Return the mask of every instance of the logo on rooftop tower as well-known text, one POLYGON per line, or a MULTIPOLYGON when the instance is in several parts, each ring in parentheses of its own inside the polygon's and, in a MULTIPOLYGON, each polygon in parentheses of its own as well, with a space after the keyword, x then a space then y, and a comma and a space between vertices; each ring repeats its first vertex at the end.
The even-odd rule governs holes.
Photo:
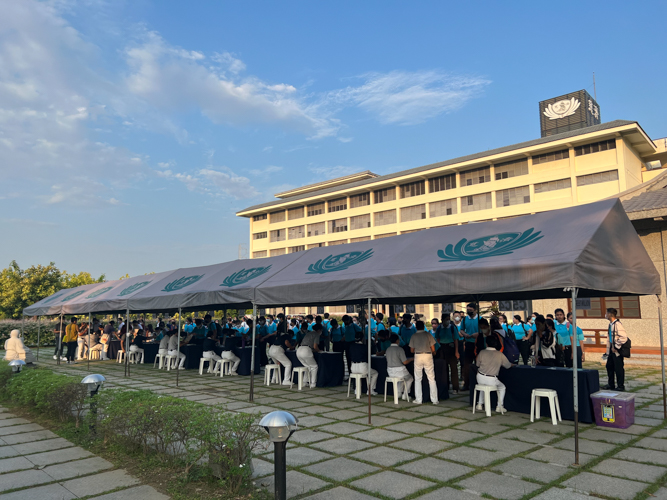
POLYGON ((444 251, 439 249, 437 253, 440 258, 440 262, 470 261, 488 257, 494 257, 512 254, 514 251, 529 245, 537 241, 542 238, 540 231, 535 232, 533 227, 524 232, 501 233, 474 239, 469 241, 465 238, 461 239, 456 245, 448 244, 444 251))
POLYGON ((555 120, 576 114, 575 113, 582 103, 577 99, 573 97, 571 98, 558 101, 547 106, 543 113, 551 120, 555 120))
POLYGON ((370 258, 373 254, 373 250, 370 249, 363 252, 357 251, 349 252, 333 256, 332 254, 323 259, 318 260, 313 264, 309 265, 308 270, 305 274, 322 274, 332 272, 345 270, 352 266, 360 263, 370 258))
POLYGON ((231 287, 246 283, 251 280, 267 272, 271 268, 271 264, 270 266, 245 269, 243 269, 226 277, 223 282, 220 286, 231 287))

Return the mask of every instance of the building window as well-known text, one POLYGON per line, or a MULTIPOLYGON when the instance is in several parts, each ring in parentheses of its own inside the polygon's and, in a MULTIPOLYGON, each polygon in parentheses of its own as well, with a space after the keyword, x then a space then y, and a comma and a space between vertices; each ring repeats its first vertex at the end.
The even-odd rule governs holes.
POLYGON ((272 257, 282 255, 286 253, 286 249, 284 248, 280 248, 282 249, 274 249, 270 250, 270 256, 272 257))
POLYGON ((484 167, 470 170, 460 173, 460 179, 461 186, 469 186, 479 184, 486 182, 490 182, 490 167, 484 167))
POLYGON ((442 201, 429 203, 429 215, 431 218, 443 216, 452 215, 457 213, 457 204, 456 199, 451 199, 442 201))
POLYGON ((380 239, 395 236, 398 234, 394 232, 395 233, 386 233, 374 236, 374 239, 380 239))
POLYGON ((286 239, 286 231, 283 229, 279 230, 275 230, 270 232, 270 242, 274 242, 283 241, 286 239))
POLYGON ((433 193, 437 192, 456 188, 456 174, 451 174, 429 179, 429 193, 433 193))
POLYGON ((265 250, 263 251, 259 251, 253 252, 253 258, 263 258, 267 257, 267 251, 265 250))
POLYGON ((401 199, 406 198, 417 196, 425 194, 425 182, 424 180, 406 184, 399 186, 401 199))
POLYGON ((256 222, 267 219, 267 214, 259 214, 261 215, 257 215, 253 216, 253 221, 256 222))
POLYGON ((307 245, 307 249, 310 249, 320 247, 324 247, 325 245, 325 243, 314 243, 316 244, 311 244, 307 245))
POLYGON ((495 180, 500 180, 528 174, 528 164, 527 159, 523 159, 517 161, 507 162, 495 165, 494 168, 495 180))
MULTIPOLYGON (((640 301, 639 297, 626 296, 622 297, 591 298, 591 310, 576 310, 577 318, 604 318, 606 313, 607 308, 616 308, 620 319, 626 318, 641 319, 640 301)), ((568 298, 568 307, 570 311, 572 307, 571 300, 568 298)))
POLYGON ((350 217, 350 230, 362 229, 371 227, 371 218, 370 214, 360 215, 361 216, 350 217))
POLYGON ((343 218, 337 220, 329 221, 329 233, 333 233, 347 231, 348 227, 347 220, 347 218, 343 218))
POLYGON ((288 220, 292 220, 302 218, 304 217, 304 207, 302 206, 303 207, 299 207, 293 208, 288 210, 288 220))
POLYGON ((347 198, 340 198, 338 199, 332 200, 328 202, 328 211, 329 213, 334 212, 345 210, 347 209, 347 198))
POLYGON ((342 239, 344 240, 339 240, 333 241, 328 243, 328 246, 333 246, 345 244, 347 243, 347 239, 342 239))
POLYGON ((374 225, 378 226, 396 223, 396 209, 379 212, 374 213, 374 225))
POLYGON ((305 245, 302 245, 298 246, 288 247, 288 253, 294 253, 304 251, 306 250, 305 245))
POLYGON ((461 199, 461 207, 462 213, 488 209, 492 209, 492 200, 491 193, 484 193, 476 195, 463 197, 461 199))
POLYGON ((307 233, 308 237, 317 236, 325 234, 325 229, 326 225, 325 222, 320 222, 322 223, 312 224, 308 225, 307 233))
POLYGON ((354 196, 350 196, 350 209, 354 208, 366 206, 370 204, 370 193, 362 193, 354 196))
POLYGON ((524 187, 513 188, 502 190, 496 192, 496 206, 499 208, 519 204, 530 203, 530 192, 528 186, 522 186, 524 187))
POLYGON ((566 178, 568 179, 563 179, 541 183, 535 184, 534 189, 535 193, 542 193, 556 190, 567 189, 571 188, 571 178, 566 178))
POLYGON ((413 206, 402 208, 400 209, 401 215, 400 213, 401 222, 405 222, 417 220, 426 219, 426 204, 421 205, 413 206))
POLYGON ((285 211, 277 211, 279 212, 274 212, 270 214, 270 222, 271 224, 285 221, 285 211))
POLYGON ((556 151, 539 155, 533 156, 532 161, 534 165, 546 163, 563 159, 569 158, 569 149, 564 150, 556 151))
POLYGON ((325 209, 325 204, 326 203, 322 202, 320 203, 312 204, 307 206, 307 216, 309 217, 319 215, 324 213, 325 209))
POLYGON ((592 174, 577 177, 577 186, 582 186, 601 183, 618 180, 618 171, 616 170, 609 171, 592 174))
POLYGON ((352 243, 366 241, 370 240, 372 238, 369 236, 365 236, 367 237, 362 237, 354 238, 350 239, 350 243, 352 243))
POLYGON ((390 187, 392 188, 387 188, 379 190, 374 191, 374 202, 375 204, 396 200, 396 191, 395 187, 390 187))
POLYGON ((303 226, 305 225, 288 228, 288 239, 297 239, 305 237, 305 226, 303 226))
POLYGON ((601 141, 581 146, 574 147, 575 152, 575 156, 580 156, 608 150, 615 149, 616 147, 616 142, 614 138, 609 140, 601 141))
POLYGON ((267 237, 267 233, 266 231, 264 232, 254 233, 253 236, 253 240, 266 239, 267 237))

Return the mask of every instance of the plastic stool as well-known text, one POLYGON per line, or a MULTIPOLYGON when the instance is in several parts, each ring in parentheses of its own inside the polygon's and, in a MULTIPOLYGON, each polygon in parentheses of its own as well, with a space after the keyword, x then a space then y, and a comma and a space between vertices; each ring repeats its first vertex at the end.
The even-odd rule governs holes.
POLYGON ((368 386, 368 378, 367 374, 349 373, 348 386, 347 398, 350 395, 351 383, 354 378, 355 382, 355 393, 356 399, 360 399, 361 395, 361 380, 366 379, 368 386))
POLYGON ((303 376, 309 372, 309 369, 305 367, 294 367, 292 371, 291 379, 290 384, 290 389, 292 388, 295 374, 298 374, 298 390, 301 391, 303 386, 303 376))
POLYGON ((158 365, 158 369, 162 369, 167 356, 167 354, 162 354, 158 353, 155 358, 153 367, 154 369, 157 363, 158 365))
POLYGON ((407 391, 407 384, 405 379, 397 377, 388 377, 385 379, 384 396, 384 402, 388 401, 387 400, 387 383, 389 382, 393 383, 394 404, 398 405, 398 388, 400 387, 400 383, 403 383, 406 394, 407 401, 410 402, 409 394, 408 396, 407 391))
POLYGON ((92 350, 88 353, 90 354, 90 359, 93 360, 100 360, 100 351, 98 350, 92 350))
POLYGON ((205 363, 208 363, 208 369, 207 373, 211 373, 213 368, 213 362, 214 362, 213 358, 207 358, 201 357, 203 358, 200 358, 199 370, 199 374, 203 376, 203 368, 205 363))
POLYGON ((531 400, 531 422, 534 422, 534 419, 540 419, 540 397, 547 397, 549 401, 550 412, 553 425, 557 425, 557 420, 562 421, 557 391, 549 389, 538 389, 532 389, 531 400))
POLYGON ((134 364, 143 364, 143 360, 144 354, 140 352, 136 351, 130 351, 129 356, 129 363, 134 364))
POLYGON ((173 369, 177 369, 178 365, 178 355, 167 355, 165 356, 166 360, 166 365, 167 371, 170 371, 172 367, 172 360, 173 362, 173 369))
POLYGON ((226 359, 223 358, 219 363, 221 364, 220 373, 220 377, 222 378, 225 374, 229 375, 231 374, 232 360, 226 359))
POLYGON ((117 360, 119 364, 123 362, 124 361, 125 353, 121 350, 119 350, 117 354, 117 360))
POLYGON ((491 397, 490 399, 491 392, 497 392, 497 387, 493 386, 484 385, 476 384, 475 389, 473 400, 473 408, 472 412, 474 415, 477 403, 478 405, 478 393, 484 392, 484 404, 486 415, 487 417, 491 417, 491 397))
MULTIPOLYGON (((279 380, 281 376, 280 364, 266 364, 265 367, 265 385, 270 386, 273 377, 273 373, 277 371, 278 376, 279 380)), ((280 380, 278 382, 280 385, 280 380)), ((232 362, 229 359, 228 361, 232 362)))

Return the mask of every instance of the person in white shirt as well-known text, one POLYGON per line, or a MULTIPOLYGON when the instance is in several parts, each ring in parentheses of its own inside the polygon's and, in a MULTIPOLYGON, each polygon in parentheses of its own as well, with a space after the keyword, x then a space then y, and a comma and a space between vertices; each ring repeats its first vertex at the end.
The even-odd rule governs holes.
MULTIPOLYGON (((504 405, 504 401, 506 390, 506 386, 497 378, 501 367, 508 369, 512 367, 512 365, 504 354, 499 351, 500 343, 499 339, 495 336, 491 335, 486 338, 487 347, 478 354, 476 358, 476 364, 478 368, 476 378, 477 384, 496 387, 498 391, 498 403, 495 411, 502 414, 506 412, 504 405)), ((484 411, 484 402, 479 402, 475 408, 479 411, 484 411)))
POLYGON ((425 372, 429 382, 430 396, 431 402, 435 405, 439 404, 437 386, 435 376, 433 356, 435 355, 435 340, 433 336, 424 330, 424 325, 423 321, 417 321, 415 326, 417 330, 411 337, 409 344, 411 352, 415 354, 414 361, 415 399, 412 401, 417 404, 422 404, 422 370, 425 372))
MULTIPOLYGON (((603 389, 615 389, 619 391, 625 391, 624 380, 625 375, 624 368, 623 349, 628 340, 627 334, 624 327, 617 317, 617 310, 613 308, 608 308, 606 314, 609 323, 608 332, 609 339, 608 339, 606 355, 607 359, 606 367, 608 376, 608 383, 603 389)), ((626 350, 629 347, 625 346, 626 350)))
POLYGON ((168 354, 171 356, 176 356, 181 361, 177 369, 185 369, 184 365, 186 359, 186 355, 180 352, 179 339, 176 331, 171 331, 168 346, 168 354))
POLYGON ((400 337, 396 334, 391 334, 390 338, 391 344, 387 349, 385 353, 385 357, 387 361, 387 377, 402 378, 405 382, 404 386, 399 385, 399 391, 404 389, 403 393, 397 395, 406 401, 415 378, 409 372, 406 367, 409 363, 413 362, 414 358, 407 358, 404 349, 400 345, 400 337))

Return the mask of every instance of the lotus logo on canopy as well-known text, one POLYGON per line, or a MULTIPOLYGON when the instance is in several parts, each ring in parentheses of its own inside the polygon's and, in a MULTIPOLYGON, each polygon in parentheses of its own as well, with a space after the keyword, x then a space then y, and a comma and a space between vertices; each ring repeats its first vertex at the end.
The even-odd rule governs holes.
POLYGON ((43 304, 47 304, 55 300, 56 299, 61 298, 64 294, 65 293, 61 293, 56 295, 44 301, 43 304))
POLYGON ((373 254, 373 250, 370 249, 363 252, 357 251, 349 252, 333 256, 333 254, 323 259, 321 259, 310 265, 306 274, 322 274, 332 272, 345 270, 370 258, 373 254))
POLYGON ((90 294, 85 298, 88 299, 94 298, 101 295, 110 290, 114 287, 110 286, 98 290, 90 294))
POLYGON ((82 291, 75 292, 64 298, 63 299, 61 302, 65 302, 77 297, 85 293, 85 290, 80 290, 82 291))
POLYGON ((136 283, 126 288, 119 293, 118 296, 125 296, 130 294, 144 287, 150 283, 152 282, 150 281, 144 281, 146 282, 142 282, 136 283))
POLYGON ((515 232, 509 233, 502 233, 474 239, 469 241, 465 238, 461 239, 455 246, 449 244, 444 251, 438 249, 438 255, 441 259, 440 262, 470 261, 482 258, 499 256, 511 254, 515 250, 525 247, 537 241, 542 238, 540 230, 534 233, 534 228, 532 228, 522 233, 515 232))
POLYGON ((204 275, 193 275, 195 276, 183 277, 170 283, 166 285, 162 291, 167 292, 172 292, 180 290, 193 284, 200 280, 204 275))
POLYGON ((251 268, 249 269, 243 269, 226 277, 223 282, 220 286, 231 287, 246 283, 251 280, 261 275, 266 273, 272 267, 270 265, 266 267, 251 268))

